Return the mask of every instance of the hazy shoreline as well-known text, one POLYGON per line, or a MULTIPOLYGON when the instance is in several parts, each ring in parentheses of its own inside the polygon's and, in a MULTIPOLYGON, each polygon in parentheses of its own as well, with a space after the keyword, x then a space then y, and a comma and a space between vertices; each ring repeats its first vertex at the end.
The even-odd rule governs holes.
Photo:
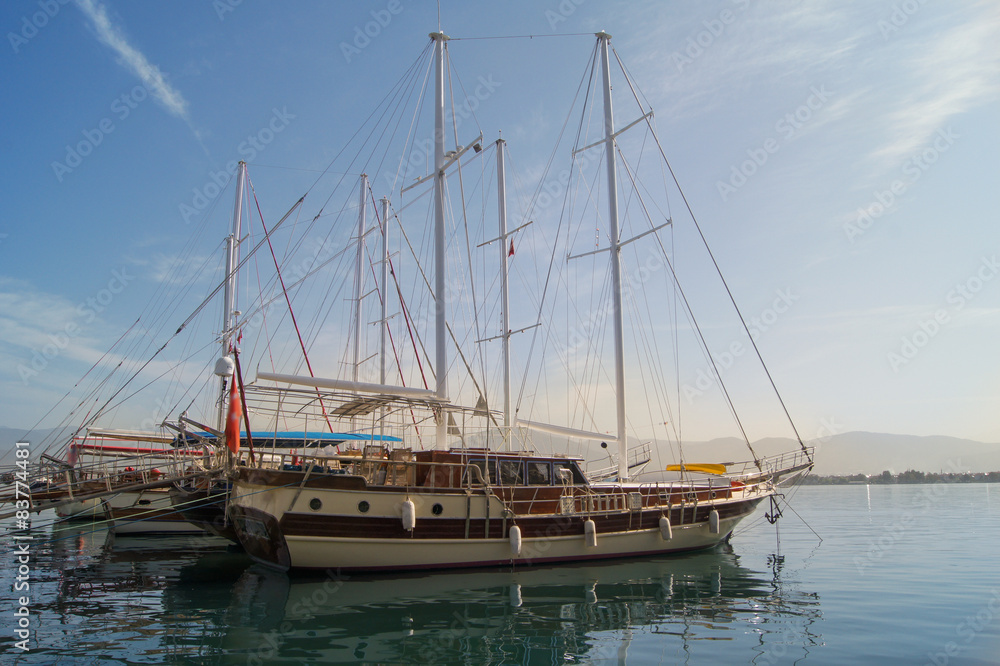
POLYGON ((905 484, 970 483, 995 483, 1000 482, 1000 472, 940 473, 926 473, 912 470, 893 475, 888 470, 876 475, 865 475, 861 474, 849 475, 809 475, 801 481, 801 485, 882 485, 905 484))

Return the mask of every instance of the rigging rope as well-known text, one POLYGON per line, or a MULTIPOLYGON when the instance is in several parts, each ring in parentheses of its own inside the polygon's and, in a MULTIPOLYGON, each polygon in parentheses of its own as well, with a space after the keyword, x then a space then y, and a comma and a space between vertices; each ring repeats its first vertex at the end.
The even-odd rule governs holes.
MULTIPOLYGON (((662 158, 674 182, 697 231, 733 306, 778 400, 802 450, 812 462, 812 458, 804 443, 784 402, 755 342, 743 315, 738 306, 730 288, 720 268, 692 209, 667 158, 649 116, 645 116, 645 120, 652 134, 662 158)), ((627 72, 616 51, 612 49, 640 109, 643 109, 627 72)))
MULTIPOLYGON (((279 264, 275 255, 268 231, 257 199, 255 190, 248 176, 247 181, 253 194, 254 200, 265 236, 285 298, 290 316, 311 378, 315 377, 295 316, 284 282, 279 264)), ((322 414, 331 433, 334 431, 323 402, 322 393, 316 388, 317 395, 322 414)), ((248 422, 247 427, 249 433, 250 427, 248 422)))

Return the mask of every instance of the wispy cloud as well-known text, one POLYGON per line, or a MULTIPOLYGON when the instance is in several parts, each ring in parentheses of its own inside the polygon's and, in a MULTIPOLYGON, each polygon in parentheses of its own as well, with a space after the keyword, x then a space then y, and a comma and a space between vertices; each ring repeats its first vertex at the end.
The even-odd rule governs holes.
POLYGON ((795 7, 735 1, 704 6, 702 22, 680 22, 673 18, 667 4, 655 4, 656 10, 664 15, 646 21, 633 40, 645 56, 638 58, 636 69, 650 68, 645 80, 656 82, 646 92, 662 98, 668 105, 657 109, 661 116, 682 117, 697 116, 729 104, 747 88, 778 78, 811 84, 831 80, 830 72, 843 67, 854 58, 865 36, 855 25, 868 20, 844 10, 840 3, 822 0, 795 7))
POLYGON ((132 72, 142 81, 153 96, 172 114, 184 120, 189 121, 187 109, 188 104, 179 91, 172 87, 158 67, 150 63, 144 54, 131 45, 124 36, 119 26, 114 25, 108 16, 105 6, 96 0, 76 0, 77 4, 92 23, 100 41, 118 53, 120 63, 132 72))
MULTIPOLYGON (((94 307, 102 307, 86 299, 77 304, 65 297, 38 289, 26 281, 0 275, 0 366, 4 371, 0 379, 0 395, 4 395, 4 424, 28 428, 52 407, 57 407, 40 427, 49 427, 70 416, 69 412, 86 394, 91 407, 104 401, 120 384, 116 383, 145 365, 132 384, 136 388, 155 381, 148 391, 141 392, 113 412, 114 421, 102 425, 153 428, 166 413, 176 413, 176 404, 182 402, 189 407, 205 379, 212 381, 209 370, 217 349, 212 334, 173 345, 168 352, 155 359, 149 359, 165 340, 163 332, 148 332, 142 323, 125 330, 105 319, 94 307), (100 388, 116 372, 117 379, 100 388)), ((74 425, 84 417, 82 412, 75 417, 74 425)))
POLYGON ((878 164, 894 166, 923 147, 936 131, 947 125, 950 119, 1000 94, 1000 51, 995 47, 1000 38, 1000 12, 994 3, 986 3, 981 13, 946 31, 929 35, 927 39, 909 44, 910 54, 902 56, 907 78, 902 92, 897 85, 885 92, 891 93, 893 100, 890 112, 883 115, 887 140, 871 153, 871 159, 878 164))
MULTIPOLYGON (((206 278, 205 271, 211 264, 213 259, 218 260, 218 256, 199 254, 190 254, 182 256, 177 256, 160 253, 154 253, 149 258, 148 266, 149 272, 149 279, 156 283, 164 283, 172 285, 187 285, 206 278)), ((224 275, 226 270, 220 268, 220 272, 224 275)))
POLYGON ((64 329, 67 323, 76 321, 79 317, 77 305, 62 297, 41 292, 34 289, 27 282, 0 275, 0 328, 0 348, 12 345, 29 348, 47 343, 46 335, 64 329))

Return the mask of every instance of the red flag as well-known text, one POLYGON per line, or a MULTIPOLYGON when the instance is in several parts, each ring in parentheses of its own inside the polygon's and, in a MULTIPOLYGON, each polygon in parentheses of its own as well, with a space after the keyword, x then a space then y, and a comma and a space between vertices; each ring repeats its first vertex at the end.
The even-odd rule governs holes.
POLYGON ((510 244, 510 248, 508 253, 508 257, 513 257, 515 252, 514 247, 513 240, 511 240, 510 244))
POLYGON ((239 453, 240 444, 241 402, 237 382, 233 381, 232 385, 228 412, 225 431, 226 444, 233 454, 239 453))

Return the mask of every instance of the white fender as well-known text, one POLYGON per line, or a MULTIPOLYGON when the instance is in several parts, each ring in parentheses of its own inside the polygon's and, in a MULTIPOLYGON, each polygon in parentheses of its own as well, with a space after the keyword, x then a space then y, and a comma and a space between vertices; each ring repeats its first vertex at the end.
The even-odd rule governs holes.
POLYGON ((415 528, 415 506, 412 500, 407 499, 402 504, 402 521, 404 529, 408 531, 413 531, 415 528))
POLYGON ((585 521, 584 526, 586 545, 589 547, 595 547, 597 544, 597 540, 596 525, 593 520, 589 519, 585 521))
POLYGON ((516 608, 522 606, 522 593, 520 584, 516 583, 510 586, 509 591, 509 601, 511 606, 516 608))
POLYGON ((719 514, 717 510, 713 509, 709 515, 709 529, 710 533, 716 534, 720 533, 720 522, 719 514))
POLYGON ((670 523, 669 518, 665 516, 661 516, 659 520, 659 527, 662 540, 668 541, 672 539, 672 527, 670 523))
POLYGON ((509 529, 509 538, 511 551, 512 555, 516 556, 520 555, 522 542, 521 531, 516 524, 509 529))

